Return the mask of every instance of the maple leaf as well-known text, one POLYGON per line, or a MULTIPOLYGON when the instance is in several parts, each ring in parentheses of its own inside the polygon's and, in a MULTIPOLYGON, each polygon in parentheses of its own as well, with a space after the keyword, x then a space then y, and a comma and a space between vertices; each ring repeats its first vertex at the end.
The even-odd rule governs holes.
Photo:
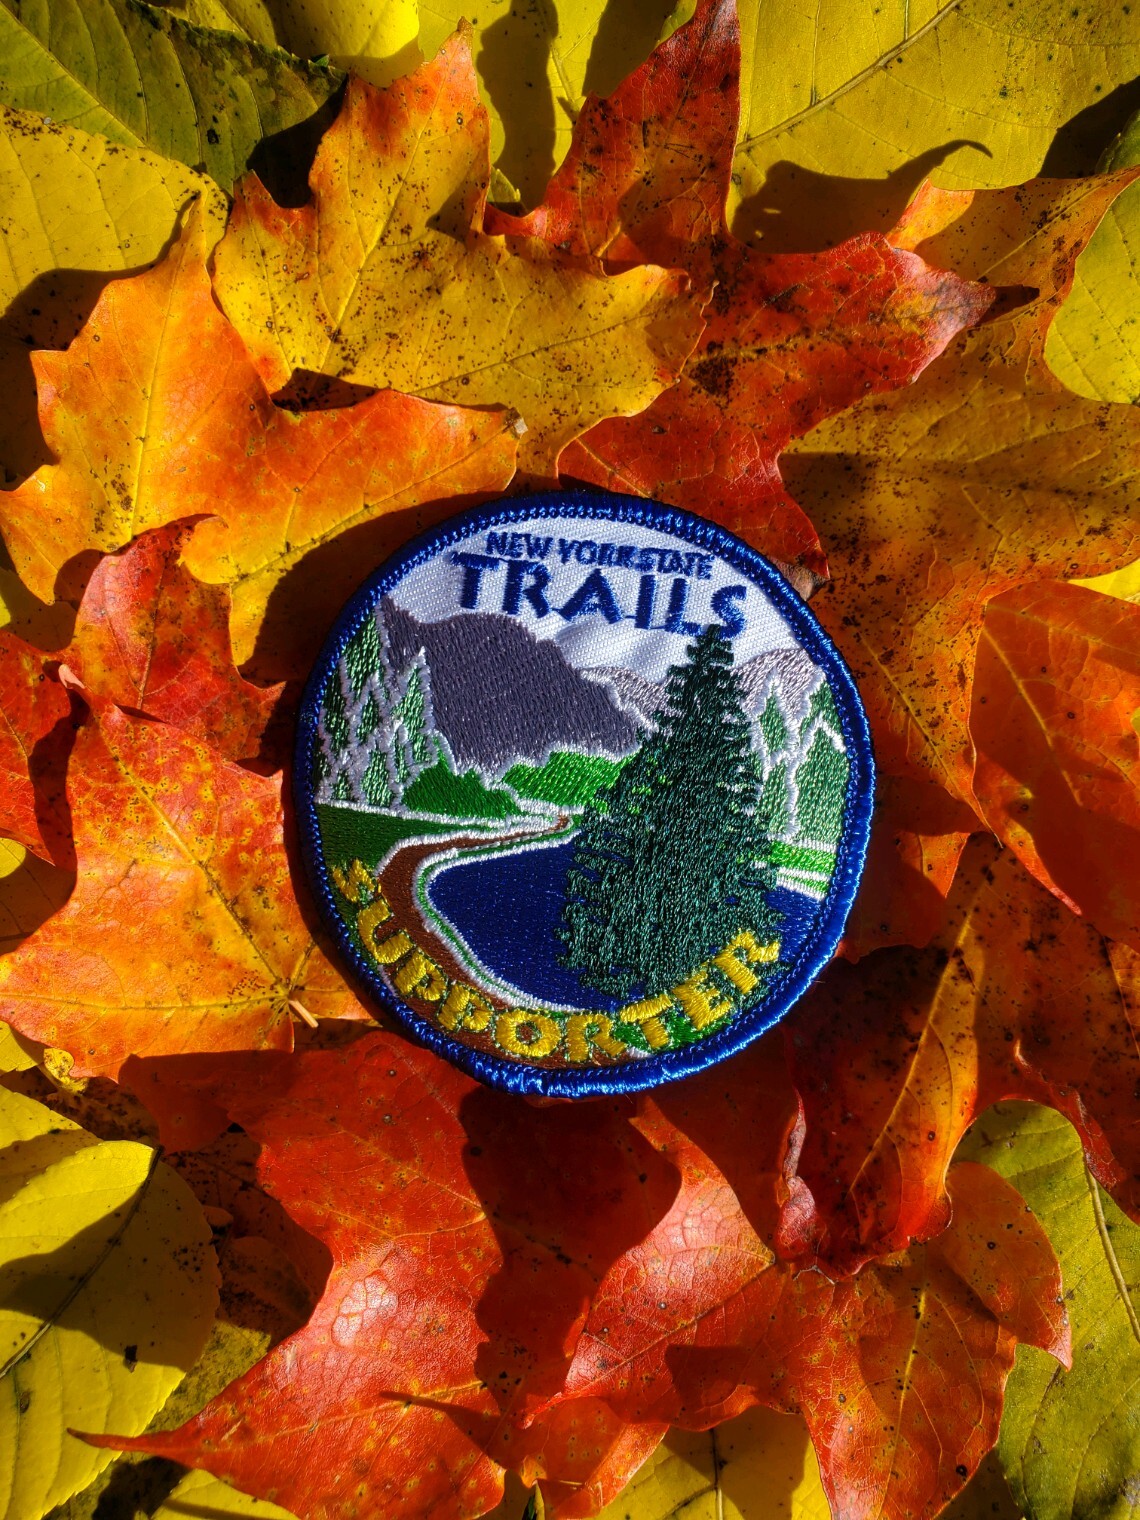
POLYGON ((602 422, 563 453, 562 475, 691 508, 742 533, 771 557, 824 575, 827 566, 814 528, 783 487, 777 459, 790 440, 869 392, 903 387, 990 307, 992 292, 902 253, 880 236, 864 235, 826 253, 771 257, 738 242, 726 232, 724 213, 739 106, 739 38, 733 0, 702 0, 695 15, 604 101, 590 96, 578 118, 569 152, 538 209, 521 222, 492 213, 488 226, 544 237, 557 247, 610 268, 633 268, 647 259, 688 269, 695 279, 717 281, 705 328, 677 383, 636 416, 602 422))
POLYGON ((284 687, 260 688, 242 678, 233 663, 229 629, 230 597, 227 588, 206 585, 194 578, 180 561, 195 523, 175 523, 140 535, 127 549, 101 559, 87 584, 77 615, 71 647, 60 655, 88 689, 121 707, 146 713, 206 741, 226 759, 243 762, 258 757, 284 687))
POLYGON ((925 946, 944 921, 946 901, 968 838, 979 829, 974 810, 933 782, 880 774, 877 778, 874 810, 864 874, 844 931, 842 953, 852 960, 887 945, 925 946))
POLYGON ((492 237, 481 228, 490 169, 487 113, 479 99, 465 25, 431 62, 381 92, 352 79, 341 114, 322 140, 311 175, 312 203, 294 210, 277 206, 253 175, 239 185, 229 228, 217 252, 215 281, 219 299, 271 388, 279 389, 299 370, 466 404, 509 404, 526 420, 520 459, 528 470, 550 478, 561 448, 602 416, 638 411, 674 379, 698 337, 707 290, 690 290, 685 275, 646 265, 606 278, 539 241, 492 237))
POLYGON ((1016 588, 987 604, 978 655, 970 730, 978 752, 974 784, 987 822, 1039 880, 1104 933, 1140 949, 1140 872, 1117 864, 1136 861, 1140 845, 1140 607, 1081 587, 1048 581, 1016 588))
POLYGON ((886 773, 934 781, 975 808, 972 746, 968 731, 974 659, 985 604, 1023 580, 1094 575, 1124 563, 1140 549, 1129 501, 1140 456, 1140 424, 1134 408, 1092 403, 1065 391, 1044 363, 1045 335, 1071 283, 1074 262, 1105 210, 1135 170, 1078 181, 1038 181, 1007 191, 953 193, 927 188, 917 197, 893 238, 933 261, 980 279, 1037 293, 958 342, 901 397, 876 396, 823 423, 784 460, 789 484, 824 536, 833 581, 813 605, 858 679, 874 730, 878 762, 886 773))
POLYGON ((374 1034, 341 1051, 299 1053, 290 1059, 245 1056, 214 1067, 211 1091, 261 1145, 259 1172, 265 1188, 330 1249, 333 1268, 310 1322, 181 1429, 122 1444, 203 1466, 243 1489, 314 1517, 337 1516, 356 1503, 375 1515, 426 1515, 445 1503, 450 1513, 476 1516, 496 1503, 508 1463, 560 1490, 566 1516, 582 1512, 573 1495, 584 1484, 603 1502, 624 1483, 665 1432, 660 1420, 629 1423, 589 1399, 522 1429, 523 1397, 552 1396, 561 1384, 575 1336, 602 1273, 668 1206, 676 1186, 672 1169, 626 1122, 629 1102, 537 1108, 477 1084, 429 1053, 386 1034, 374 1034))
POLYGON ((784 1254, 823 1258, 831 1271, 853 1270, 867 1260, 934 1236, 951 1221, 945 1176, 957 1143, 975 1117, 1002 1098, 1019 1097, 1050 1103, 1079 1129, 1093 1171, 1131 1213, 1140 1212, 1140 1156, 1134 1119, 1135 1094, 1140 1072, 1136 1035, 1140 1003, 1140 957, 1124 945, 1111 945, 1031 878, 1009 852, 999 853, 990 839, 971 844, 951 895, 947 920, 928 949, 881 949, 854 966, 837 965, 788 1018, 786 1035, 791 1075, 804 1104, 806 1134, 797 1165, 797 1181, 781 1227, 780 1246, 784 1254))
POLYGON ((36 933, 0 961, 0 1016, 34 1040, 72 1052, 75 1076, 118 1075, 127 1058, 199 1050, 292 1046, 290 1001, 301 1002, 313 1016, 362 1017, 360 1007, 314 941, 295 895, 285 842, 280 778, 260 777, 225 760, 189 733, 129 715, 88 693, 90 716, 76 738, 66 778, 79 879, 67 904, 36 933))
POLYGON ((979 1165, 958 1164, 950 1180, 957 1206, 951 1226, 932 1243, 872 1266, 843 1284, 774 1264, 721 1172, 647 1100, 637 1124, 680 1170, 681 1188, 668 1214, 609 1270, 594 1298, 566 1382, 566 1397, 602 1398, 631 1419, 659 1418, 702 1429, 759 1400, 778 1408, 799 1408, 807 1419, 833 1513, 861 1517, 935 1516, 961 1486, 996 1439, 1004 1387, 1018 1341, 1041 1346, 1068 1364, 1069 1344, 1058 1266, 1047 1238, 1013 1188, 979 1165))
POLYGON ((214 304, 208 275, 204 227, 194 215, 163 263, 105 288, 87 324, 65 353, 34 353, 44 435, 57 458, 13 491, 0 493, 0 526, 18 572, 37 597, 77 597, 91 569, 91 551, 117 551, 140 533, 186 517, 205 517, 184 554, 187 568, 202 580, 228 584, 233 598, 232 632, 238 664, 250 658, 269 603, 273 612, 260 655, 275 676, 303 673, 335 611, 373 563, 418 525, 413 510, 449 511, 456 496, 502 487, 513 473, 516 440, 506 413, 435 404, 387 392, 336 410, 297 416, 274 407, 239 338, 214 304))
POLYGON ((36 748, 70 712, 70 702, 62 686, 48 675, 43 655, 10 633, 0 631, 0 833, 48 860, 54 853, 45 836, 33 773, 36 748))

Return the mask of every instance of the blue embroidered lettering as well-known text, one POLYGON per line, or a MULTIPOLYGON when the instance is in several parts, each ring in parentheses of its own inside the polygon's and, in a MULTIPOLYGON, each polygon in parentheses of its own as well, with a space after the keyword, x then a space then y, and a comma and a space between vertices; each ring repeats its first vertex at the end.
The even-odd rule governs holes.
POLYGON ((599 570, 594 570, 559 611, 562 617, 568 621, 598 612, 612 624, 621 621, 622 615, 607 580, 599 570))
POLYGON ((530 603, 538 617, 543 617, 551 610, 543 592, 550 582, 550 571, 540 563, 513 560, 508 563, 503 601, 503 612, 513 615, 518 615, 523 596, 530 603), (522 581, 528 573, 531 577, 531 584, 525 588, 522 581))
POLYGON ((656 590, 656 581, 654 575, 643 575, 640 580, 637 606, 634 620, 637 627, 644 629, 651 629, 656 590))
POLYGON ((710 579, 712 575, 713 560, 712 556, 702 554, 697 556, 697 578, 704 579, 710 579))
POLYGON ((532 559, 545 560, 549 553, 554 539, 549 536, 545 537, 533 536, 529 533, 525 534, 527 545, 527 556, 532 559))
POLYGON ((579 563, 586 565, 595 563, 597 558, 597 544, 591 540, 578 541, 576 552, 576 558, 579 563))
POLYGON ((577 544, 576 540, 567 541, 559 537, 558 546, 558 550, 562 564, 566 564, 572 556, 577 544))
POLYGON ((644 548, 637 552, 636 568, 643 572, 654 572, 657 568, 657 551, 650 548, 644 548))
POLYGON ((464 567, 463 583, 460 598, 460 606, 469 610, 477 608, 481 576, 486 571, 497 569, 500 563, 499 559, 461 551, 453 551, 450 556, 451 563, 464 567))
POLYGON ((616 564, 621 567, 633 568, 633 562, 636 551, 635 546, 628 544, 617 547, 616 564))
POLYGON ((745 621, 742 610, 732 604, 747 597, 747 588, 743 585, 731 585, 717 589, 712 598, 712 609, 721 620, 727 636, 732 638, 744 630, 745 621))
POLYGON ((602 543, 598 545, 597 564, 609 566, 615 564, 616 546, 610 543, 602 543))
POLYGON ((524 557, 527 552, 527 535, 517 531, 509 536, 509 553, 511 557, 516 559, 524 557))
POLYGON ((509 536, 506 532, 500 533, 491 532, 487 536, 486 551, 488 555, 494 555, 505 556, 509 552, 507 547, 509 536))
POLYGON ((701 625, 685 620, 684 615, 687 600, 688 582, 681 577, 673 580, 664 626, 667 631, 674 633, 683 633, 692 637, 699 635, 702 631, 701 625))
POLYGON ((660 550, 660 569, 662 573, 677 575, 684 572, 684 560, 679 552, 671 550, 660 550))

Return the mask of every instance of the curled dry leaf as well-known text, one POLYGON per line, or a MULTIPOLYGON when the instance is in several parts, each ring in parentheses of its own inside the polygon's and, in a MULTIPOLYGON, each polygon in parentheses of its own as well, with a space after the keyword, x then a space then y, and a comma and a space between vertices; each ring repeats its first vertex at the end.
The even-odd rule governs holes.
POLYGON ((493 237, 481 229, 489 174, 488 123, 471 64, 468 29, 462 28, 433 61, 381 92, 353 79, 341 113, 322 141, 311 175, 312 202, 295 210, 279 207, 253 176, 239 187, 229 229, 216 255, 217 296, 271 388, 282 388, 298 370, 471 405, 510 404, 527 423, 520 459, 532 473, 552 478, 560 449, 603 416, 638 411, 673 380, 698 337, 707 290, 691 290, 685 275, 643 265, 617 277, 603 277, 539 241, 493 237))
POLYGON ((886 949, 869 956, 854 967, 837 966, 793 1013, 786 1026, 791 1075, 804 1103, 807 1133, 798 1161, 798 1181, 781 1226, 780 1250, 793 1257, 822 1257, 831 1271, 842 1271, 937 1234, 951 1218, 945 1178, 957 1143, 978 1112, 1005 1096, 1048 1101, 1077 1125, 1096 1173, 1132 1212, 1140 1208, 1140 1160, 1133 1109, 1140 1068, 1136 1036, 1139 1013, 1136 951, 1110 945, 1028 876, 1013 856, 980 839, 970 846, 950 900, 948 920, 927 950, 886 949))
POLYGON ((314 942, 294 893, 284 837, 280 778, 263 778, 229 763, 187 732, 128 716, 111 704, 90 696, 91 711, 72 752, 67 781, 79 878, 69 902, 41 929, 0 961, 0 1015, 22 1033, 73 1054, 75 1076, 118 1076, 128 1056, 151 1057, 185 1051, 292 1046, 289 998, 298 997, 317 1015, 361 1017, 360 1006, 314 942))
POLYGON ((301 674, 332 616, 369 567, 417 527, 416 511, 432 503, 438 515, 453 509, 454 497, 503 487, 513 472, 516 440, 505 412, 468 410, 384 392, 342 409, 296 416, 275 408, 238 337, 212 301, 202 223, 195 214, 166 259, 151 271, 110 285, 67 353, 35 353, 43 432, 58 459, 0 498, 0 526, 19 573, 40 599, 78 595, 91 571, 91 551, 117 551, 140 533, 184 517, 205 516, 184 556, 187 568, 205 582, 226 582, 233 597, 232 626, 236 660, 249 659, 271 601, 273 613, 261 656, 272 674, 301 674))
POLYGON ((647 260, 685 268, 697 282, 717 282, 704 333, 674 386, 634 417, 604 421, 567 450, 560 465, 563 475, 691 508, 738 531, 773 558, 824 574, 826 564, 815 530, 783 487, 777 460, 790 439, 869 392, 894 389, 912 380, 963 327, 975 323, 989 307, 993 293, 900 252, 880 237, 864 235, 827 254, 768 257, 732 239, 724 220, 739 99, 739 38, 732 0, 702 0, 694 16, 606 99, 589 98, 577 120, 571 149, 539 209, 521 223, 494 216, 489 224, 543 237, 556 247, 614 270, 635 267, 647 260))
POLYGON ((975 788, 987 822, 1038 879, 1104 933, 1140 949, 1140 784, 1140 607, 1078 586, 1045 582, 1018 587, 988 603, 979 646, 970 726, 977 753, 975 788))

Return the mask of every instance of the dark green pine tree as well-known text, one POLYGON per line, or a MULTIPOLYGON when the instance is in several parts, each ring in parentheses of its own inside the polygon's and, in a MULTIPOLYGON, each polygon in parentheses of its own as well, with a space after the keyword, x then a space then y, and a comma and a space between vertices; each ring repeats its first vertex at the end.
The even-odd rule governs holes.
POLYGON ((713 624, 688 647, 688 662, 671 670, 657 730, 627 762, 612 785, 600 791, 584 811, 568 879, 567 897, 559 933, 565 947, 561 963, 578 972, 584 985, 618 998, 650 997, 678 984, 746 927, 765 935, 779 919, 765 899, 775 880, 761 861, 765 845, 757 813, 758 778, 751 747, 750 727, 730 643, 713 624))

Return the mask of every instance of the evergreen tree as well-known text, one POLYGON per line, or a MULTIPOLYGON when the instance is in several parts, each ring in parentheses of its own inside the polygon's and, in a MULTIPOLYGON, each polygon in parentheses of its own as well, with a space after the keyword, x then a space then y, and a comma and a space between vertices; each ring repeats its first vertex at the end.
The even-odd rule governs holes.
POLYGON ((398 806, 405 788, 428 766, 438 760, 437 743, 431 727, 430 680, 425 660, 419 654, 399 676, 393 669, 385 630, 378 612, 366 619, 347 644, 338 666, 329 677, 320 714, 317 765, 317 794, 320 801, 347 802, 383 809, 398 806))
POLYGON ((569 878, 560 936, 566 948, 561 963, 578 971, 584 984, 616 997, 653 996, 682 981, 744 928, 765 935, 778 919, 765 900, 774 878, 760 862, 764 846, 757 813, 758 779, 752 753, 750 727, 730 644, 713 624, 688 647, 688 662, 671 670, 657 730, 628 761, 613 784, 599 792, 584 811, 569 878))

